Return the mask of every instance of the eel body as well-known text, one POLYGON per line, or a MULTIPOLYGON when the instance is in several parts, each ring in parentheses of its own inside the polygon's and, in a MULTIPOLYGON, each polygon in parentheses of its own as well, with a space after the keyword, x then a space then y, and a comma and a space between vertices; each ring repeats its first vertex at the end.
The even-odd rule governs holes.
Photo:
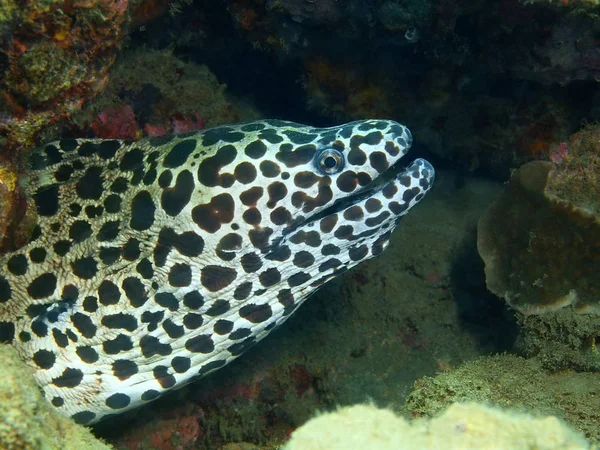
POLYGON ((434 170, 426 160, 418 159, 401 169, 397 163, 410 147, 412 138, 408 128, 389 120, 364 120, 324 129, 275 120, 263 120, 175 136, 145 139, 134 142, 92 139, 63 139, 35 150, 25 188, 37 207, 38 222, 28 245, 0 257, 0 340, 13 344, 25 362, 35 369, 35 377, 50 404, 79 423, 89 424, 154 400, 162 394, 223 367, 286 320, 311 293, 336 276, 383 251, 400 217, 423 198, 434 182, 434 170))

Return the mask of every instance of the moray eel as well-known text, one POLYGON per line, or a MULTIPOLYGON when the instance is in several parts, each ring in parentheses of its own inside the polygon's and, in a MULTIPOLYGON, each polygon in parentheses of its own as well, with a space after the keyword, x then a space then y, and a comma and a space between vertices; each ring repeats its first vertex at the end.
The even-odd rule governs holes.
POLYGON ((130 141, 91 139, 63 139, 35 150, 25 188, 37 209, 38 221, 28 245, 0 257, 0 340, 11 343, 26 363, 35 369, 35 377, 49 402, 59 411, 84 425, 152 401, 162 394, 197 379, 229 363, 284 322, 311 293, 336 276, 385 250, 399 218, 423 198, 434 182, 434 168, 421 158, 402 169, 395 163, 408 151, 413 138, 406 127, 389 120, 364 120, 329 128, 318 128, 276 120, 264 120, 187 134, 130 141))

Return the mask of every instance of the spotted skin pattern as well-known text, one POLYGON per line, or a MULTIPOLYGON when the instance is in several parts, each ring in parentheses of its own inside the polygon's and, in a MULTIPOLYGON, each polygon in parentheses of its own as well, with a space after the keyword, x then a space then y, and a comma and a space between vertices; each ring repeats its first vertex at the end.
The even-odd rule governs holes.
POLYGON ((176 136, 145 139, 135 142, 111 140, 67 139, 46 145, 34 152, 27 188, 38 209, 38 223, 31 242, 19 250, 2 256, 0 278, 0 339, 15 346, 23 360, 35 369, 35 377, 51 404, 83 425, 143 404, 226 365, 286 320, 318 287, 357 264, 383 252, 400 217, 424 197, 435 177, 431 164, 419 158, 397 174, 388 169, 408 151, 412 138, 408 128, 388 120, 364 120, 330 128, 315 128, 285 121, 264 120, 176 136))

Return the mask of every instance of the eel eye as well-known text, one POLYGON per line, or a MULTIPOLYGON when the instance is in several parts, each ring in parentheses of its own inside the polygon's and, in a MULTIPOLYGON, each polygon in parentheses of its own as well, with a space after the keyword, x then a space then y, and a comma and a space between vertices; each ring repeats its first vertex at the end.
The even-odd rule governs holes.
POLYGON ((343 168, 344 164, 344 159, 343 154, 339 151, 335 149, 326 149, 317 155, 317 160, 318 166, 324 173, 329 174, 334 174, 338 172, 343 168))

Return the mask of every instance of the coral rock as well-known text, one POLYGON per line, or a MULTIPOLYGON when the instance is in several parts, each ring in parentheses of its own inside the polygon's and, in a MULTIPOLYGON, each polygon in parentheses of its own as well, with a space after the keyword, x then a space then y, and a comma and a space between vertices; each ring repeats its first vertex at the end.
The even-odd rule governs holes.
POLYGON ((290 441, 285 447, 286 450, 301 450, 364 448, 376 450, 445 449, 463 449, 467 448, 488 449, 511 448, 562 449, 582 449, 589 448, 589 444, 577 433, 567 427, 555 417, 536 418, 523 414, 510 413, 473 403, 453 404, 438 417, 430 420, 418 420, 410 424, 389 410, 378 409, 372 406, 360 405, 342 408, 336 412, 324 414, 311 420, 294 432, 290 441))
MULTIPOLYGON (((478 226, 478 251, 485 263, 486 282, 489 290, 503 298, 514 308, 526 315, 547 313, 572 304, 579 313, 600 313, 600 257, 600 221, 597 214, 600 209, 598 193, 598 147, 566 156, 562 168, 549 162, 535 161, 524 165, 514 173, 508 186, 504 192, 480 219, 478 226)), ((570 149, 577 147, 570 144, 570 149)))

